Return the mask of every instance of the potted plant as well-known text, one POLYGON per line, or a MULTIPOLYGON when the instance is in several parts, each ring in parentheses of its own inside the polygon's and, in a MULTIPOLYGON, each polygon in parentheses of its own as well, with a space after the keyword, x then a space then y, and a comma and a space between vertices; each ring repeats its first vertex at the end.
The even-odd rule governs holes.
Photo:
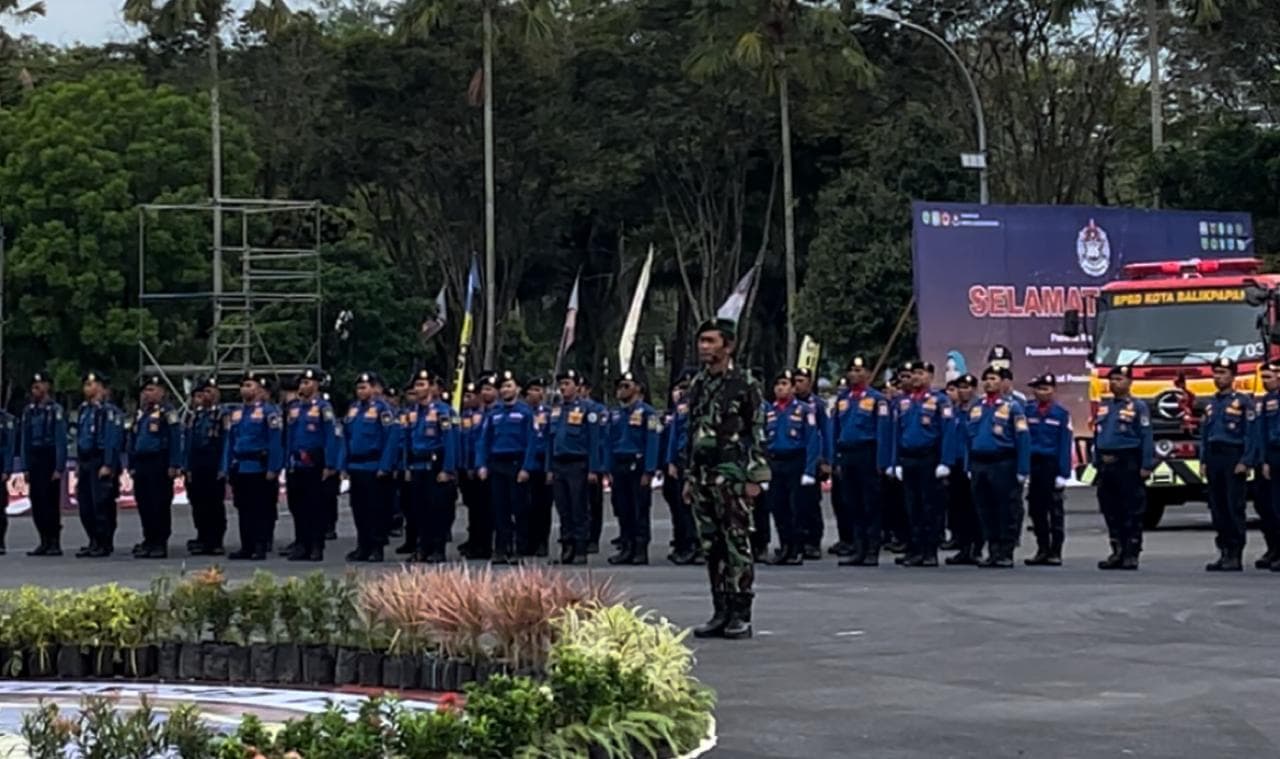
POLYGON ((259 569, 249 582, 238 587, 232 593, 236 612, 234 626, 240 646, 232 650, 228 668, 228 680, 234 682, 261 681, 254 667, 256 650, 262 666, 261 678, 269 678, 274 667, 274 652, 266 643, 272 636, 276 622, 277 589, 274 575, 259 569))
POLYGON ((169 598, 171 614, 178 631, 181 643, 178 655, 177 678, 184 680, 193 680, 203 677, 204 640, 206 628, 210 619, 211 598, 220 592, 225 594, 225 576, 216 565, 207 569, 192 573, 182 578, 175 586, 169 598))
POLYGON ((331 685, 334 681, 335 654, 333 642, 333 621, 340 611, 330 593, 330 585, 322 572, 315 572, 308 575, 302 582, 299 590, 305 623, 302 632, 304 646, 302 650, 302 681, 310 685, 331 685))
POLYGON ((54 636, 58 644, 55 666, 57 676, 64 679, 82 680, 91 673, 91 650, 96 653, 100 643, 99 624, 102 590, 99 586, 78 593, 67 591, 55 593, 49 601, 53 616, 54 636))
POLYGON ((301 671, 302 659, 300 642, 303 638, 306 622, 305 615, 304 593, 301 582, 296 578, 289 578, 279 587, 278 598, 278 607, 283 636, 277 639, 275 651, 274 681, 283 684, 297 684, 301 679, 301 671))
POLYGON ((38 588, 26 586, 18 591, 13 611, 15 648, 11 655, 23 658, 22 672, 27 676, 37 678, 49 677, 54 674, 55 616, 50 593, 38 588))
POLYGON ((331 627, 331 637, 336 646, 334 672, 334 684, 339 685, 350 685, 358 682, 360 620, 355 601, 358 591, 358 577, 354 571, 349 571, 340 579, 334 579, 330 581, 329 591, 334 611, 331 627))
POLYGON ((232 627, 236 612, 235 602, 223 581, 219 583, 210 583, 206 590, 204 600, 204 614, 208 630, 213 642, 206 642, 203 647, 203 656, 202 679, 217 682, 226 682, 229 678, 229 665, 232 627))

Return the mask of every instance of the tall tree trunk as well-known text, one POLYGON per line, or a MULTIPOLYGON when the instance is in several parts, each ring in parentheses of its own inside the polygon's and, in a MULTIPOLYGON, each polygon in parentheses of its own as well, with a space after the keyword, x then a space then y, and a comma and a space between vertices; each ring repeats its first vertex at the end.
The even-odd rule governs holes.
MULTIPOLYGON (((1150 71, 1151 117, 1151 137, 1153 153, 1158 152, 1163 143, 1162 92, 1159 55, 1160 51, 1159 32, 1160 17, 1157 0, 1147 0, 1146 11, 1148 30, 1148 54, 1150 71)), ((1154 202, 1156 207, 1160 207, 1160 194, 1157 188, 1154 202)))
MULTIPOLYGON (((223 290, 223 262, 222 257, 223 235, 223 223, 221 207, 222 197, 222 161, 220 97, 219 44, 219 27, 215 22, 209 36, 210 97, 212 180, 212 253, 213 321, 211 333, 211 351, 215 365, 220 362, 217 346, 222 315, 222 305, 220 300, 223 290)), ((221 368, 215 366, 215 371, 221 368)))
POLYGON ((785 246, 786 298, 787 319, 786 324, 786 365, 792 365, 796 355, 796 343, 795 316, 797 287, 792 155, 789 110, 789 80, 786 64, 785 50, 779 46, 777 55, 779 100, 783 165, 784 238, 785 246))
POLYGON ((493 368, 496 354, 495 329, 495 315, 497 298, 495 269, 496 265, 494 161, 493 112, 493 83, 492 79, 494 34, 492 3, 486 0, 483 7, 483 106, 485 209, 485 286, 484 298, 485 308, 484 363, 486 368, 493 368))

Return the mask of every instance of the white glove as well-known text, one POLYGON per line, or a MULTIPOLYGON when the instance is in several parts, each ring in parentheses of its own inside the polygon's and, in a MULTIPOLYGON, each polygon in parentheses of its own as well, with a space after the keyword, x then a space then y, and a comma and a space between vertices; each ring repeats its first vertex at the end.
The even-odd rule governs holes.
POLYGON ((1057 490, 1063 490, 1067 486, 1068 482, 1067 478, 1059 477, 1055 477, 1054 484, 1054 488, 1057 490))
POLYGON ((800 481, 801 486, 811 486, 816 484, 816 479, 812 476, 807 474, 803 474, 800 481))
POLYGON ((889 467, 884 472, 885 476, 892 478, 896 476, 894 467, 889 467))
POLYGON ((651 481, 651 489, 656 491, 661 489, 664 484, 664 475, 660 472, 655 474, 651 481))
POLYGON ((762 492, 767 492, 769 489, 769 482, 763 482, 758 484, 762 492))
POLYGON ((903 468, 900 466, 896 466, 892 468, 893 477, 901 482, 903 479, 903 468))
POLYGON ((1017 475, 1016 479, 1020 485, 1025 485, 1028 479, 1028 475, 1017 475))
POLYGON ((950 474, 950 469, 948 466, 939 464, 935 471, 936 478, 941 479, 948 477, 950 474))

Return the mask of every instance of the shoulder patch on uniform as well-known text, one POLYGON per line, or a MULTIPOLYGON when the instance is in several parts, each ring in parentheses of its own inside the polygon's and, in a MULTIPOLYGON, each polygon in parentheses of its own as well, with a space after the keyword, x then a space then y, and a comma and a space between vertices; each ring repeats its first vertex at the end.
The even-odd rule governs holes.
POLYGON ((589 423, 596 423, 599 419, 598 414, 594 412, 589 413, 587 418, 589 423))
POLYGON ((1015 421, 1015 427, 1017 431, 1024 432, 1028 431, 1029 427, 1027 420, 1023 417, 1017 417, 1015 421))

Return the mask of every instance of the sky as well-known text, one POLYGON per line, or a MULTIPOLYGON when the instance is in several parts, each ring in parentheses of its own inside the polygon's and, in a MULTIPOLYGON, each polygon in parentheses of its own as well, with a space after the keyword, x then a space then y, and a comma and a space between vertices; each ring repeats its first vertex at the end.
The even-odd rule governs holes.
MULTIPOLYGON (((94 45, 110 41, 123 42, 137 37, 137 31, 124 23, 121 12, 123 0, 46 0, 47 11, 46 16, 10 30, 19 34, 29 34, 45 42, 65 46, 81 43, 94 45)), ((232 0, 239 9, 251 6, 251 0, 232 0)), ((306 2, 291 2, 290 6, 296 8, 304 6, 306 2)))

